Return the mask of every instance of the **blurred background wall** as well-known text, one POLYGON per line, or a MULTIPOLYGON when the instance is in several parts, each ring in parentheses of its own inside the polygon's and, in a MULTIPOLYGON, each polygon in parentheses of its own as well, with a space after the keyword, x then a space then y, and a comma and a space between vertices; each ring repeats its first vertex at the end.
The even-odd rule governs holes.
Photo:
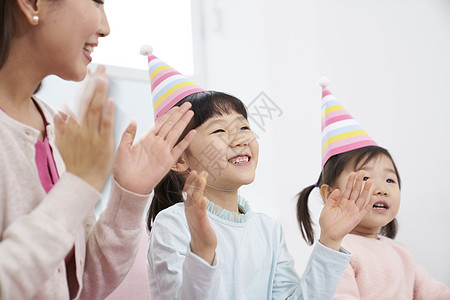
MULTIPOLYGON (((421 264, 436 278, 450 286, 450 200, 448 194, 450 179, 449 135, 450 123, 450 97, 447 91, 450 85, 450 2, 446 0, 243 0, 191 0, 192 42, 193 78, 205 88, 229 92, 243 100, 250 109, 268 104, 273 110, 259 109, 266 117, 254 115, 250 120, 260 144, 260 159, 255 182, 241 189, 241 195, 249 200, 254 210, 263 211, 282 223, 290 252, 294 256, 299 273, 303 272, 311 250, 301 238, 295 215, 296 195, 301 189, 316 182, 321 167, 320 116, 320 89, 315 82, 324 74, 331 82, 330 89, 375 140, 390 151, 399 169, 402 180, 402 201, 398 217, 399 229, 397 240, 407 245, 421 264)), ((110 94, 114 97, 117 108, 116 140, 132 116, 138 118, 139 135, 152 124, 153 117, 150 90, 146 70, 146 59, 142 57, 143 68, 106 66, 111 78, 110 94)), ((65 82, 54 77, 47 77, 39 96, 59 108, 63 101, 74 107, 82 83, 65 82)), ((145 26, 137 27, 122 20, 123 14, 109 14, 110 20, 119 19, 126 30, 140 33, 138 44, 153 42, 145 26)), ((164 42, 153 43, 155 54, 182 72, 184 67, 164 54, 164 42)), ((322 205, 317 190, 310 199, 312 213, 317 219, 322 205)), ((169 47, 174 52, 192 51, 185 43, 170 36, 175 45, 169 47)), ((104 198, 98 207, 98 213, 104 208, 109 190, 108 185, 104 191, 104 198)), ((151 29, 159 32, 171 27, 171 21, 151 29)), ((158 13, 170 20, 170 11, 158 13)), ((134 0, 121 4, 129 7, 134 0)))

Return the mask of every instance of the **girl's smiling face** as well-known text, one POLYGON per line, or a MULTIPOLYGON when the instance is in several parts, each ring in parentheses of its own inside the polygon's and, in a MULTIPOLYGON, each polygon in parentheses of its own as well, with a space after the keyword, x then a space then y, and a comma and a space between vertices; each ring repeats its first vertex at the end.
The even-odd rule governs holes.
POLYGON ((370 193, 378 198, 377 199, 371 210, 357 226, 353 230, 351 233, 369 237, 377 237, 380 228, 386 225, 394 219, 398 212, 400 204, 400 190, 397 177, 394 166, 391 160, 384 155, 379 155, 361 166, 357 167, 357 170, 350 170, 350 167, 341 173, 336 183, 338 188, 342 191, 344 189, 348 174, 352 171, 365 170, 365 180, 370 178, 373 182, 370 193))
POLYGON ((197 133, 183 157, 190 169, 200 172, 204 170, 208 172, 208 184, 216 188, 227 190, 235 190, 244 185, 249 184, 254 181, 258 157, 259 148, 257 140, 251 130, 248 122, 242 115, 233 111, 228 114, 217 115, 209 119, 200 126, 196 128, 197 133))

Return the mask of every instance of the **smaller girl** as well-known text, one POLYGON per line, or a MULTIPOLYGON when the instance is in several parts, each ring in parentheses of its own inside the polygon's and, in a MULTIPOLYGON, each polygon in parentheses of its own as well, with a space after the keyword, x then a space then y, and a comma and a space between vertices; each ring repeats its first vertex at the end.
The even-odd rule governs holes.
POLYGON ((148 271, 151 299, 331 299, 350 259, 350 254, 340 247, 341 240, 362 218, 372 204, 368 198, 370 180, 364 185, 362 172, 356 177, 354 173, 349 179, 338 204, 340 192, 336 191, 329 198, 323 212, 322 235, 313 252, 303 277, 299 277, 294 268, 294 261, 288 252, 281 225, 265 214, 252 211, 248 202, 239 195, 239 187, 253 182, 258 161, 259 147, 248 122, 246 108, 240 100, 228 94, 212 91, 204 91, 152 55, 148 54, 150 74, 155 113, 157 118, 172 105, 179 105, 186 102, 191 103, 194 116, 185 131, 194 129, 197 134, 168 174, 156 187, 149 211, 148 222, 150 237, 148 256, 148 271))
POLYGON ((349 235, 344 238, 342 245, 353 254, 349 265, 339 286, 334 299, 450 299, 450 288, 435 280, 421 267, 417 265, 411 252, 403 245, 393 240, 397 232, 397 224, 396 217, 400 203, 400 177, 396 166, 391 156, 387 150, 378 146, 344 109, 326 87, 327 83, 322 80, 323 92, 322 119, 323 148, 323 168, 316 185, 305 188, 299 195, 297 206, 297 215, 302 234, 306 241, 311 245, 314 240, 314 233, 311 226, 312 222, 308 209, 308 197, 315 186, 320 187, 320 194, 326 203, 335 189, 342 189, 345 185, 350 174, 361 170, 365 172, 364 180, 373 180, 370 192, 377 199, 372 208, 359 224, 352 229, 349 235))

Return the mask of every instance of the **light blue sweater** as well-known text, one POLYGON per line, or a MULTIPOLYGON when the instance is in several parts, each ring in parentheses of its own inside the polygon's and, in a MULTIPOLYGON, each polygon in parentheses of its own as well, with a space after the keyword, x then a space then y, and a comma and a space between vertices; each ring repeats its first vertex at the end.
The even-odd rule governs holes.
POLYGON ((240 200, 239 207, 246 214, 236 214, 225 210, 211 202, 208 202, 207 212, 211 225, 215 231, 218 241, 215 258, 212 266, 190 251, 190 234, 184 211, 184 203, 179 203, 160 212, 156 218, 150 236, 148 256, 148 271, 151 299, 321 299, 332 299, 351 257, 347 251, 337 252, 318 243, 316 244, 302 278, 300 279, 294 268, 294 262, 287 249, 281 225, 265 214, 252 212, 245 200, 240 200))

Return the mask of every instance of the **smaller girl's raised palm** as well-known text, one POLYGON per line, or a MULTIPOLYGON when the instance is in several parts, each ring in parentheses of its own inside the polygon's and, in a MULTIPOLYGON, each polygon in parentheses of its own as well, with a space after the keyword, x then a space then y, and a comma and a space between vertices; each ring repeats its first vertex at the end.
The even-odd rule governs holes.
POLYGON ((116 153, 113 165, 113 173, 114 177, 121 186, 130 191, 140 194, 149 194, 158 183, 168 172, 191 141, 195 134, 195 130, 190 132, 177 144, 178 139, 193 116, 193 112, 190 110, 191 104, 187 102, 180 107, 174 107, 156 121, 154 128, 148 132, 139 140, 134 142, 136 131, 136 125, 133 121, 124 132, 116 153))
POLYGON ((339 250, 342 240, 355 226, 359 224, 365 215, 369 212, 376 200, 376 197, 370 197, 369 193, 373 182, 370 179, 363 183, 365 172, 361 170, 357 175, 353 172, 349 175, 344 192, 342 193, 337 189, 332 192, 325 201, 325 205, 320 216, 319 221, 321 229, 321 233, 320 242, 324 245, 335 250, 339 250))
POLYGON ((203 192, 206 184, 207 174, 204 170, 199 174, 193 170, 186 181, 183 191, 183 196, 185 200, 185 212, 191 236, 191 251, 202 258, 209 263, 212 264, 215 256, 215 250, 217 246, 217 238, 215 233, 211 226, 206 213, 207 201, 203 194, 203 192))

